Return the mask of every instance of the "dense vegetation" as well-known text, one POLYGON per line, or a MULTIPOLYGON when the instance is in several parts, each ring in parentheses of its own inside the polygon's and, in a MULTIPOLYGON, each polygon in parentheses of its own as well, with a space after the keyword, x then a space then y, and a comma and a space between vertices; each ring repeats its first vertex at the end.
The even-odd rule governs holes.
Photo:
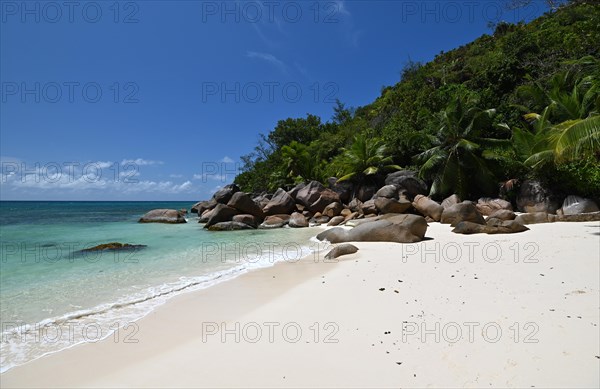
POLYGON ((371 104, 353 110, 338 101, 331 121, 324 123, 320 118, 310 114, 303 118, 281 120, 268 135, 262 135, 254 152, 242 158, 244 165, 236 180, 243 190, 252 192, 273 191, 279 187, 288 188, 299 182, 315 179, 323 182, 330 176, 361 182, 370 180, 379 182, 388 173, 400 167, 419 171, 419 175, 431 186, 431 196, 438 199, 453 193, 472 200, 484 195, 497 196, 504 182, 517 183, 528 178, 535 178, 566 194, 600 197, 600 28, 600 7, 593 1, 571 1, 528 24, 497 24, 493 35, 485 35, 469 44, 438 56, 427 64, 411 63, 403 69, 400 82, 393 86, 383 88, 380 96, 371 104))

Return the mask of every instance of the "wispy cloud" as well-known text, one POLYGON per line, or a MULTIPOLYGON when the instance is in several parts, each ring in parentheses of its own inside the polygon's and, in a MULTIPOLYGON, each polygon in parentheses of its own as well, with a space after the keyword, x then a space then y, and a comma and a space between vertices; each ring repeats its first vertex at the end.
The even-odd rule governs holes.
POLYGON ((161 165, 165 163, 161 161, 147 160, 140 158, 136 158, 138 159, 124 159, 121 163, 121 165, 134 164, 138 166, 160 165, 161 165))
POLYGON ((248 51, 245 55, 249 58, 254 58, 262 60, 267 62, 278 68, 278 69, 284 73, 286 72, 287 67, 284 62, 279 59, 272 54, 252 51, 248 51))
POLYGON ((204 173, 202 174, 194 174, 193 177, 194 180, 202 180, 202 182, 213 181, 218 181, 222 182, 231 181, 233 180, 234 176, 230 176, 226 174, 214 174, 204 173))
POLYGON ((235 161, 229 157, 228 156, 224 156, 226 157, 222 158, 220 162, 227 163, 234 163, 235 161))
POLYGON ((337 19, 341 21, 340 25, 342 29, 342 32, 347 43, 348 44, 355 48, 359 46, 361 36, 363 32, 355 27, 354 19, 352 14, 349 10, 346 5, 346 1, 342 0, 336 0, 331 3, 335 10, 335 15, 337 19))
POLYGON ((304 77, 307 79, 311 79, 311 77, 307 69, 299 63, 298 62, 294 62, 294 66, 299 73, 304 77))
POLYGON ((251 23, 251 25, 261 40, 270 48, 275 48, 279 46, 279 44, 266 36, 262 29, 258 24, 259 23, 251 23))
POLYGON ((345 1, 343 0, 337 0, 333 2, 335 4, 336 10, 339 14, 347 16, 351 16, 351 14, 347 8, 346 9, 345 1))

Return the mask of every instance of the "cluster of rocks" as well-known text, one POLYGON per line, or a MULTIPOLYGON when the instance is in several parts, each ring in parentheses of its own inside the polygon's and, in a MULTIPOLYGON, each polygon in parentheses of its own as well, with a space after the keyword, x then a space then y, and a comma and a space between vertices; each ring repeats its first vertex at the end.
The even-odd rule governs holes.
MULTIPOLYGON (((327 187, 316 181, 300 184, 288 191, 280 188, 273 194, 252 195, 241 191, 235 184, 228 185, 216 192, 210 200, 196 203, 190 212, 199 214, 198 221, 208 229, 214 231, 279 228, 285 226, 299 228, 324 224, 331 226, 350 226, 355 228, 350 230, 342 228, 332 229, 320 235, 318 239, 325 239, 333 243, 352 241, 387 241, 403 243, 418 242, 424 238, 428 222, 441 222, 455 226, 462 221, 486 225, 484 217, 492 215, 499 220, 513 220, 515 216, 510 203, 500 199, 480 199, 477 203, 463 202, 455 195, 451 196, 439 203, 426 196, 428 186, 411 171, 400 171, 387 175, 384 186, 364 185, 356 188, 349 182, 339 182, 334 178, 329 179, 327 187)), ((522 229, 512 227, 512 222, 503 224, 489 225, 487 229, 479 232, 496 233, 517 232, 522 229)))
MULTIPOLYGON (((365 184, 355 187, 351 182, 339 182, 334 178, 328 179, 328 188, 316 181, 300 184, 288 191, 280 188, 273 194, 257 194, 243 193, 236 184, 227 185, 215 193, 210 200, 197 202, 190 211, 198 215, 198 222, 210 231, 223 231, 253 229, 268 229, 285 227, 300 228, 318 225, 355 227, 350 230, 341 228, 333 229, 320 234, 320 238, 334 243, 350 241, 386 241, 406 243, 423 240, 427 227, 427 222, 438 222, 452 225, 454 232, 463 234, 484 233, 491 234, 523 232, 527 230, 526 224, 559 221, 579 221, 600 220, 600 211, 594 201, 574 196, 568 196, 559 204, 562 199, 535 181, 526 181, 522 183, 516 202, 518 210, 524 213, 516 215, 510 202, 501 199, 481 198, 477 202, 463 201, 455 194, 439 203, 426 196, 429 187, 411 171, 399 171, 387 175, 385 185, 365 184)), ((142 217, 139 222, 184 223, 184 212, 174 210, 153 210, 142 217)))
MULTIPOLYGON (((357 188, 348 182, 339 182, 334 178, 330 178, 328 188, 316 181, 300 184, 288 191, 280 188, 273 194, 252 195, 241 191, 235 184, 227 185, 213 195, 212 199, 195 204, 190 212, 199 214, 198 222, 205 223, 205 229, 222 231, 259 228, 264 229, 285 227, 300 228, 324 224, 331 226, 343 225, 351 220, 375 217, 384 214, 418 213, 413 206, 413 199, 417 196, 427 193, 428 189, 426 184, 415 176, 415 172, 401 171, 389 175, 386 180, 386 185, 380 188, 376 185, 363 185, 357 188)), ((416 199, 426 207, 425 200, 416 199)))

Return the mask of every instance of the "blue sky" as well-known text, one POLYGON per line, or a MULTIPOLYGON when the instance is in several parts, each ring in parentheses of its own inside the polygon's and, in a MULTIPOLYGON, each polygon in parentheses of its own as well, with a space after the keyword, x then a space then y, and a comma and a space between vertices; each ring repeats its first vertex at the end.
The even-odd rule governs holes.
POLYGON ((2 165, 0 200, 194 200, 206 198, 218 187, 233 181, 240 156, 251 152, 260 134, 270 131, 278 120, 313 113, 329 121, 336 97, 351 107, 368 104, 378 96, 382 87, 398 82, 401 70, 409 60, 427 62, 442 51, 448 51, 491 31, 488 22, 530 20, 546 11, 541 0, 518 10, 508 10, 505 1, 264 1, 134 1, 26 2, 1 0, 0 5, 0 161, 2 165))

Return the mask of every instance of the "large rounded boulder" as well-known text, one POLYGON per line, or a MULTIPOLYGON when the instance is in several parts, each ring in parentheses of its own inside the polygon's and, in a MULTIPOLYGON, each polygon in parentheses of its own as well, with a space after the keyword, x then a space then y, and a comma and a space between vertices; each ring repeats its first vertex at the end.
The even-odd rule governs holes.
POLYGON ((374 197, 374 198, 378 198, 382 197, 390 199, 396 199, 396 201, 399 197, 399 193, 398 189, 399 188, 394 185, 385 185, 377 191, 374 197))
POLYGON ((295 201, 297 197, 297 195, 301 189, 303 189, 306 185, 306 183, 300 183, 290 190, 289 189, 288 193, 295 201))
POLYGON ((407 211, 411 206, 411 202, 407 200, 397 200, 384 197, 379 197, 374 200, 369 200, 374 202, 375 207, 381 214, 398 213, 403 213, 407 211))
POLYGON ((244 223, 239 222, 235 221, 227 221, 225 222, 220 222, 210 226, 208 229, 210 231, 231 231, 244 230, 253 229, 255 228, 251 226, 244 223))
POLYGON ((362 202, 365 202, 371 200, 374 196, 378 190, 377 186, 373 184, 366 184, 366 183, 359 186, 356 192, 356 196, 355 197, 362 202))
POLYGON ((597 204, 593 201, 589 199, 584 198, 577 196, 571 195, 567 196, 562 205, 561 212, 564 215, 574 215, 586 213, 591 213, 600 211, 597 204))
POLYGON ((240 212, 234 208, 228 206, 220 203, 211 211, 210 210, 211 214, 209 218, 204 227, 207 228, 215 224, 223 222, 232 221, 234 216, 240 214, 240 212))
POLYGON ((186 220, 182 212, 174 209, 156 209, 148 212, 141 217, 138 222, 141 223, 156 223, 175 224, 186 223, 186 220))
POLYGON ((526 225, 531 224, 550 223, 555 222, 557 217, 556 215, 545 212, 536 212, 532 213, 523 213, 516 216, 515 221, 521 224, 526 225))
POLYGON ((252 198, 254 199, 252 199, 262 210, 267 205, 272 198, 272 195, 265 193, 263 193, 259 195, 252 198))
POLYGON ((294 212, 291 216, 289 220, 288 225, 293 228, 304 228, 309 226, 309 223, 306 217, 300 213, 296 212, 294 212))
POLYGON ((279 188, 275 193, 271 199, 263 209, 264 215, 288 214, 292 213, 296 208, 296 204, 293 198, 283 189, 279 188))
POLYGON ((235 184, 230 184, 225 186, 219 190, 213 195, 213 199, 217 202, 223 204, 227 204, 232 197, 235 193, 240 191, 240 188, 235 184))
POLYGON ((444 199, 441 203, 442 207, 445 209, 462 202, 458 195, 454 194, 444 199))
POLYGON ((212 209, 216 206, 217 202, 213 199, 211 199, 207 201, 202 201, 197 203, 193 205, 191 209, 191 213, 195 213, 201 216, 203 212, 207 210, 212 209))
POLYGON ((232 221, 234 222, 241 223, 245 224, 254 228, 258 228, 257 227, 259 223, 259 220, 261 220, 250 214, 241 214, 233 216, 232 221))
POLYGON ((286 214, 279 214, 275 215, 267 216, 262 224, 258 225, 260 229, 272 229, 279 228, 283 227, 288 224, 291 219, 291 216, 286 214))
POLYGON ((325 207, 322 213, 322 214, 327 216, 331 218, 338 216, 339 216, 343 209, 344 209, 341 203, 337 202, 333 202, 325 207))
POLYGON ((314 213, 319 212, 323 213, 326 207, 334 203, 339 203, 340 199, 338 194, 330 189, 325 189, 319 193, 320 195, 317 200, 308 206, 308 210, 314 213))
POLYGON ((400 190, 404 189, 408 197, 412 200, 415 196, 419 194, 424 195, 428 195, 428 188, 427 184, 416 176, 416 172, 408 170, 402 170, 388 174, 385 180, 385 185, 395 185, 400 190))
POLYGON ((322 240, 326 240, 332 243, 337 243, 357 241, 378 242, 413 243, 421 241, 424 237, 427 229, 427 223, 423 217, 409 214, 402 214, 383 219, 365 222, 360 224, 349 230, 340 227, 336 227, 317 235, 317 239, 322 240))
POLYGON ((464 201, 461 203, 457 204, 445 209, 444 210, 441 217, 441 223, 445 224, 449 224, 454 227, 460 222, 465 221, 472 222, 478 224, 485 224, 485 220, 481 214, 473 203, 469 201, 464 201))
POLYGON ((421 195, 416 195, 412 203, 415 208, 420 213, 425 216, 429 217, 433 220, 437 222, 441 220, 442 212, 443 214, 444 209, 441 205, 428 197, 421 195))
POLYGON ((489 216, 496 211, 501 210, 513 211, 511 203, 505 200, 501 199, 484 198, 480 198, 477 203, 476 206, 478 210, 481 214, 485 216, 489 216))
POLYGON ((311 181, 300 189, 297 193, 295 200, 306 207, 310 208, 310 206, 318 200, 325 188, 320 182, 316 181, 311 181))
POLYGON ((347 204, 351 200, 354 190, 354 184, 350 181, 340 181, 334 177, 328 178, 329 188, 338 194, 340 202, 347 204))
POLYGON ((249 214, 261 219, 264 217, 263 211, 262 210, 257 203, 253 201, 251 197, 247 194, 242 192, 235 192, 227 204, 228 206, 236 209, 244 214, 249 214))
POLYGON ((522 212, 529 213, 543 212, 555 214, 560 205, 561 201, 560 197, 544 186, 539 181, 531 180, 527 180, 522 183, 516 200, 517 204, 518 210, 522 212))

